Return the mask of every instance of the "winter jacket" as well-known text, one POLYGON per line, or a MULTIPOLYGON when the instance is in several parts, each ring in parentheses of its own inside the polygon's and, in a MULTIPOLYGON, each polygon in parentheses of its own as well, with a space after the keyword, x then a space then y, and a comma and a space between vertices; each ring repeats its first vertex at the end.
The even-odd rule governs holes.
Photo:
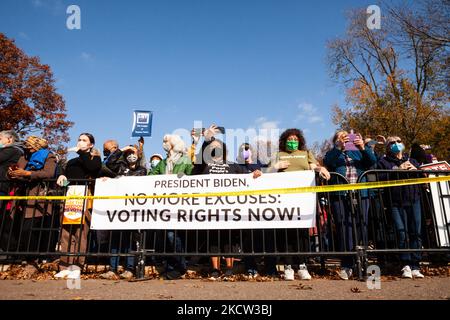
POLYGON ((0 193, 8 193, 10 185, 10 182, 6 181, 8 180, 7 174, 9 167, 16 164, 20 158, 24 153, 21 143, 13 143, 15 144, 8 145, 0 149, 0 193))
MULTIPOLYGON (((26 195, 33 196, 44 195, 48 195, 49 187, 54 187, 50 182, 46 182, 45 185, 40 183, 42 180, 55 178, 56 166, 56 156, 50 152, 45 160, 43 168, 39 170, 31 170, 31 176, 21 179, 21 181, 25 181, 27 184, 23 186, 23 191, 21 187, 17 192, 20 195, 25 195, 25 190, 29 190, 26 195)), ((29 200, 24 205, 25 218, 32 218, 33 216, 36 218, 46 215, 50 215, 52 212, 53 204, 51 201, 35 200, 29 200)), ((24 157, 20 157, 18 164, 18 168, 24 169, 28 162, 24 157)))
MULTIPOLYGON (((346 166, 345 155, 346 155, 353 160, 353 165, 356 169, 358 177, 365 171, 370 169, 377 161, 376 157, 373 151, 369 146, 365 146, 364 150, 360 151, 343 151, 335 147, 326 153, 324 160, 324 164, 330 172, 335 172, 340 174, 346 177, 346 166)), ((332 175, 331 179, 330 184, 342 184, 341 178, 340 181, 337 177, 332 175)), ((361 197, 368 197, 368 190, 364 189, 366 190, 361 190, 361 197)), ((366 178, 362 178, 361 182, 366 182, 366 178)))
POLYGON ((147 169, 141 166, 137 165, 135 169, 128 167, 130 166, 124 167, 126 166, 121 167, 119 171, 118 176, 146 176, 147 174, 147 169))
MULTIPOLYGON (((184 156, 174 165, 173 170, 173 174, 184 174, 188 175, 192 174, 193 166, 191 162, 187 156, 184 156)), ((164 159, 159 162, 157 166, 149 172, 149 175, 153 175, 166 174, 166 171, 167 159, 164 159)))
POLYGON ((82 179, 97 178, 99 174, 102 167, 100 156, 92 156, 89 152, 85 152, 80 150, 76 153, 78 153, 79 157, 69 160, 66 166, 64 174, 69 180, 74 179, 82 179))
MULTIPOLYGON (((390 187, 385 189, 388 197, 387 199, 395 206, 408 206, 419 200, 420 200, 420 185, 410 185, 408 186, 390 187)), ((413 159, 405 155, 400 159, 387 155, 380 160, 377 165, 377 169, 386 170, 399 170, 400 165, 405 162, 408 161, 417 168, 419 167, 418 163, 413 159)), ((386 181, 387 180, 392 180, 407 179, 423 177, 423 173, 411 171, 402 171, 404 172, 380 173, 378 175, 378 180, 386 181)))
POLYGON ((102 168, 99 174, 99 177, 107 177, 114 178, 118 175, 119 171, 125 167, 129 167, 126 161, 123 156, 123 152, 119 149, 118 149, 112 153, 104 160, 102 164, 102 168))
POLYGON ((243 174, 248 173, 248 169, 244 166, 234 163, 209 163, 211 164, 207 164, 195 165, 192 173, 193 175, 208 174, 243 174))

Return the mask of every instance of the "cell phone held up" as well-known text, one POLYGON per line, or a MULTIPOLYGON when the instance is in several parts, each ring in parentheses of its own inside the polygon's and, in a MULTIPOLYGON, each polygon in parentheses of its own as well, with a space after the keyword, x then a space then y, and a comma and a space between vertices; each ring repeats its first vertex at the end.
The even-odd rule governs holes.
MULTIPOLYGON (((194 128, 194 131, 196 136, 200 136, 203 135, 206 129, 204 128, 194 128)), ((217 127, 217 129, 221 134, 225 134, 225 128, 223 127, 217 127)))
POLYGON ((217 129, 221 134, 225 134, 225 128, 223 127, 217 127, 217 129))
POLYGON ((355 146, 354 141, 357 137, 357 135, 353 133, 349 133, 348 136, 349 141, 345 143, 345 150, 348 151, 356 151, 359 149, 355 146))
POLYGON ((205 128, 194 128, 194 131, 196 136, 200 136, 204 134, 205 128))

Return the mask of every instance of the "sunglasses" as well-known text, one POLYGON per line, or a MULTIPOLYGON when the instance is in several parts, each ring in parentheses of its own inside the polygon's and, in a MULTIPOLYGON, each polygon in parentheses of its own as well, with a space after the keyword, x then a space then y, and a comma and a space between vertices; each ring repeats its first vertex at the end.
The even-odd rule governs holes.
POLYGON ((396 140, 389 142, 390 144, 397 143, 401 143, 402 141, 403 140, 400 139, 396 140))

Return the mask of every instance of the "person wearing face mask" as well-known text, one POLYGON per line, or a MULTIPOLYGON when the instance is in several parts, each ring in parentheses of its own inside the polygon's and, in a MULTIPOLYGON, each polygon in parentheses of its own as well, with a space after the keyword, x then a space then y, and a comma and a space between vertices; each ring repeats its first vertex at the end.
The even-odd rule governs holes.
MULTIPOLYGON (((257 170, 261 171, 263 165, 261 163, 257 157, 257 153, 253 147, 248 143, 243 143, 238 150, 237 162, 248 174, 257 170)), ((258 229, 252 230, 245 229, 247 230, 242 230, 243 244, 243 252, 249 252, 253 251, 261 252, 263 248, 259 239, 262 239, 262 231, 258 229)), ((247 273, 247 277, 251 278, 255 278, 258 276, 257 265, 256 260, 254 256, 245 256, 244 259, 245 269, 247 273)))
POLYGON ((101 171, 99 175, 101 177, 106 177, 113 178, 117 176, 119 171, 122 166, 126 166, 125 160, 123 156, 123 150, 120 149, 117 141, 111 139, 104 142, 103 147, 103 153, 104 159, 102 163, 102 167, 101 171))
MULTIPOLYGON (((100 172, 98 176, 104 179, 109 178, 115 178, 119 176, 119 172, 122 167, 127 167, 128 165, 125 160, 123 155, 123 151, 119 147, 119 145, 117 141, 113 139, 108 139, 103 144, 103 153, 104 159, 102 163, 102 167, 100 172)), ((94 245, 94 250, 98 250, 100 252, 110 252, 110 237, 118 231, 100 230, 96 230, 92 232, 95 233, 95 237, 96 241, 94 245)), ((111 271, 103 274, 100 276, 105 279, 115 279, 115 273, 111 271)), ((116 258, 114 256, 111 260, 116 258)))
POLYGON ((153 154, 150 158, 150 168, 149 173, 155 169, 159 163, 163 158, 164 157, 160 154, 153 154))
MULTIPOLYGON (((102 248, 105 244, 110 246, 110 253, 115 254, 120 252, 124 253, 128 253, 134 249, 133 244, 138 237, 138 233, 130 230, 122 230, 104 231, 100 232, 99 242, 102 244, 102 248), (111 241, 109 241, 109 236, 111 236, 111 241)), ((138 150, 136 146, 129 146, 122 148, 121 154, 125 161, 118 170, 116 178, 123 176, 143 176, 147 175, 147 170, 140 163, 140 159, 138 150)), ((110 259, 110 264, 111 270, 100 275, 101 279, 116 279, 116 273, 118 269, 120 257, 116 256, 112 256, 110 259)), ((134 275, 135 264, 134 261, 134 257, 130 256, 126 258, 125 270, 118 276, 122 279, 130 280, 134 275)))
MULTIPOLYGON (((79 156, 68 161, 63 174, 58 177, 57 182, 58 186, 67 186, 69 183, 78 184, 70 180, 73 179, 93 179, 97 178, 102 167, 102 162, 100 156, 100 152, 94 148, 95 140, 91 133, 82 133, 79 137, 76 147, 68 149, 69 152, 76 152, 79 156)), ((87 201, 86 209, 84 215, 84 221, 80 225, 70 224, 63 224, 60 237, 60 252, 79 253, 87 252, 87 235, 89 231, 90 210, 92 209, 92 201, 87 201)), ((67 276, 71 276, 75 277, 78 275, 72 275, 68 268, 69 266, 74 264, 83 265, 85 260, 85 256, 61 256, 59 265, 61 270, 55 277, 60 278, 67 276)), ((88 185, 89 191, 93 195, 93 185, 88 185)), ((85 182, 80 182, 80 184, 85 185, 85 182)), ((72 272, 75 273, 80 270, 77 270, 72 272)))
POLYGON ((141 165, 138 149, 134 146, 129 146, 122 149, 123 153, 123 157, 125 160, 125 165, 122 165, 118 173, 119 176, 144 176, 148 174, 146 168, 141 165))
MULTIPOLYGON (((190 159, 188 157, 184 141, 177 135, 165 135, 163 138, 163 148, 166 152, 166 158, 159 161, 153 169, 149 173, 149 175, 175 174, 179 176, 186 175, 190 175, 192 172, 193 166, 190 159)), ((179 278, 187 271, 185 256, 179 257, 171 257, 166 260, 165 277, 170 280, 179 278)), ((167 242, 169 246, 167 251, 184 252, 184 247, 180 231, 166 231, 167 242)), ((158 231, 159 236, 156 238, 163 238, 164 236, 158 231)))
MULTIPOLYGON (((279 138, 279 150, 270 162, 268 172, 287 172, 307 170, 313 170, 319 173, 320 177, 327 180, 330 179, 330 175, 328 171, 325 167, 319 165, 311 152, 306 147, 306 142, 302 132, 298 129, 292 128, 284 131, 279 138)), ((306 259, 301 257, 295 257, 299 265, 298 273, 300 280, 310 280, 311 276, 307 270, 306 259)), ((276 262, 274 257, 267 257, 266 272, 273 275, 277 273, 275 267, 276 262)), ((295 243, 297 240, 297 234, 292 228, 291 230, 286 230, 289 243, 295 243)), ((268 238, 267 240, 269 245, 273 247, 275 243, 275 239, 268 238)), ((308 237, 307 230, 300 230, 304 238, 308 237)), ((268 232, 269 237, 273 237, 273 232, 268 232)))
MULTIPOLYGON (((210 174, 245 174, 249 173, 248 169, 243 167, 236 163, 227 162, 227 151, 226 144, 219 139, 215 139, 214 134, 206 134, 205 139, 199 152, 196 156, 196 161, 192 173, 193 175, 210 174)), ((240 250, 238 247, 239 242, 237 230, 232 230, 232 234, 230 239, 228 230, 218 230, 217 233, 210 230, 210 242, 211 248, 209 248, 210 252, 230 252, 230 246, 233 253, 240 250), (220 239, 221 249, 216 245, 220 239)), ((215 279, 221 276, 220 265, 220 257, 215 256, 211 258, 211 265, 212 269, 210 275, 215 279)), ((234 258, 225 258, 226 264, 226 270, 223 276, 228 277, 233 275, 233 270, 234 258)), ((261 170, 256 170, 252 172, 254 179, 262 175, 261 170)))
MULTIPOLYGON (((339 130, 333 137, 333 148, 327 152, 324 158, 324 163, 330 172, 335 172, 345 177, 349 183, 357 183, 359 177, 364 171, 368 170, 376 164, 377 160, 373 150, 370 144, 372 140, 365 144, 361 135, 357 134, 356 138, 353 142, 357 150, 346 150, 346 144, 350 140, 347 131, 339 130)), ((355 243, 351 204, 356 195, 345 191, 329 193, 334 221, 337 231, 337 251, 350 251, 354 250, 355 243)), ((360 201, 362 216, 357 215, 356 218, 358 226, 357 230, 361 232, 363 245, 367 245, 367 233, 369 206, 370 201, 368 190, 360 190, 360 201)), ((339 275, 341 279, 347 280, 352 276, 355 265, 354 257, 350 256, 343 256, 341 264, 341 268, 339 275)), ((336 184, 343 183, 335 175, 329 184, 336 184)), ((360 182, 367 182, 365 180, 360 182)))
POLYGON ((252 172, 256 170, 261 170, 262 166, 263 166, 261 162, 257 158, 257 153, 255 149, 248 143, 243 143, 239 148, 238 150, 237 163, 245 168, 248 172, 252 172))
MULTIPOLYGON (((5 196, 14 194, 11 190, 11 183, 8 177, 8 172, 9 168, 16 165, 20 158, 20 157, 24 155, 24 147, 15 131, 11 130, 0 131, 0 196, 5 196)), ((15 244, 8 243, 9 236, 12 232, 13 222, 9 209, 11 202, 0 200, 0 222, 2 221, 3 227, 0 240, 0 250, 8 251, 16 246, 15 244)))
MULTIPOLYGON (((45 139, 34 136, 29 136, 24 143, 25 149, 25 155, 20 158, 16 168, 10 168, 8 172, 9 178, 17 182, 17 187, 16 194, 20 195, 39 196, 46 195, 46 186, 42 184, 42 179, 51 179, 55 177, 56 163, 56 157, 48 148, 48 143, 45 139)), ((32 252, 41 249, 45 251, 49 242, 48 232, 33 231, 33 227, 37 229, 51 225, 52 202, 39 200, 30 200, 25 202, 17 202, 14 220, 17 221, 14 240, 15 238, 20 245, 19 250, 32 252), (38 247, 39 241, 40 237, 41 248, 38 247)), ((29 255, 28 260, 34 260, 29 255)))
MULTIPOLYGON (((422 216, 420 200, 420 185, 410 185, 404 186, 386 188, 385 191, 389 196, 389 202, 392 216, 398 236, 399 245, 399 249, 404 249, 408 247, 408 241, 410 249, 420 249, 422 246, 421 234, 422 234, 421 228, 422 216)), ((401 140, 398 136, 392 136, 387 138, 386 143, 386 155, 377 164, 377 169, 388 170, 404 170, 390 173, 379 174, 379 180, 392 180, 416 178, 423 176, 423 174, 411 174, 404 171, 413 171, 418 169, 419 165, 415 160, 404 153, 405 147, 401 140)), ((400 259, 403 264, 402 273, 402 277, 407 278, 423 278, 420 269, 421 254, 417 252, 415 253, 404 253, 400 254, 400 259)))
MULTIPOLYGON (((6 130, 0 132, 0 195, 4 196, 8 195, 10 184, 7 180, 8 180, 7 174, 10 167, 17 164, 20 157, 24 155, 24 148, 23 144, 19 140, 18 135, 12 130, 6 130)), ((0 210, 2 203, 4 201, 0 201, 0 210)))

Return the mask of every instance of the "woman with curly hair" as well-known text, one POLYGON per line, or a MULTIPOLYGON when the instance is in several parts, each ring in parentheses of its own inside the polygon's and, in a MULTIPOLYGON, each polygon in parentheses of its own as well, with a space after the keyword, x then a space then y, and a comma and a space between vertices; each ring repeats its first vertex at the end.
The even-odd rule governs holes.
MULTIPOLYGON (((327 180, 330 180, 330 175, 327 169, 319 165, 311 151, 307 150, 304 136, 301 130, 293 128, 284 131, 279 138, 279 150, 275 157, 271 162, 269 172, 288 172, 306 170, 313 170, 319 173, 321 177, 327 180)), ((300 262, 299 265, 298 275, 301 280, 309 280, 311 277, 307 269, 304 258, 300 258, 298 262, 300 262)), ((272 259, 268 261, 268 273, 275 273, 275 261, 272 259)), ((287 240, 290 242, 296 240, 296 235, 292 235, 292 239, 289 235, 287 240)))
POLYGON ((301 130, 293 128, 284 131, 279 138, 279 151, 276 155, 275 161, 271 167, 270 172, 285 172, 305 170, 313 170, 318 171, 321 177, 328 180, 330 177, 329 173, 326 168, 319 165, 311 151, 307 150, 305 139, 301 130))

